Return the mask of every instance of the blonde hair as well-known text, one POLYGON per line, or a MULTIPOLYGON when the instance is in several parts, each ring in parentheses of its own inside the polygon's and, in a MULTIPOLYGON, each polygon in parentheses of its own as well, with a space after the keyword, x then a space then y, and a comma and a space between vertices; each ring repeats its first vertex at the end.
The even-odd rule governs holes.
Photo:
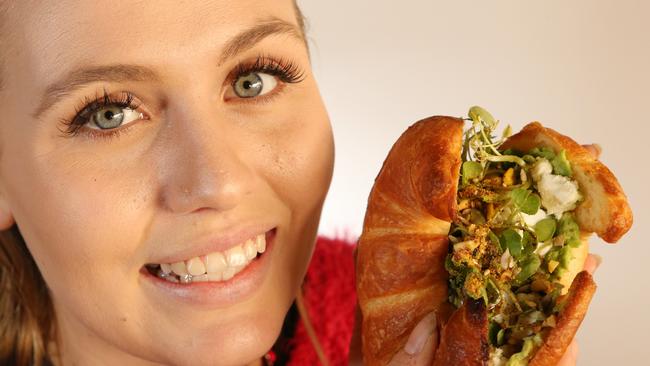
POLYGON ((47 350, 48 346, 54 339, 54 313, 47 287, 16 225, 14 225, 8 230, 0 232, 0 364, 7 365, 25 366, 30 365, 38 366, 51 364, 47 350))
MULTIPOLYGON (((29 251, 17 225, 13 225, 9 230, 0 231, 0 365, 29 366, 49 366, 54 364, 52 352, 56 349, 57 337, 55 323, 55 315, 49 290, 34 260, 29 251)), ((295 302, 301 318, 320 361, 325 366, 329 365, 311 323, 300 292, 295 302)), ((0 0, 0 38, 0 49, 7 50, 5 46, 7 34, 4 26, 8 2, 0 0)), ((296 1, 293 0, 298 25, 305 35, 305 19, 296 1)), ((0 54, 0 91, 3 87, 4 61, 0 54)))
POLYGON ((302 321, 310 341, 319 360, 322 366, 329 366, 329 362, 320 342, 311 322, 307 309, 305 305, 303 293, 301 288, 296 298, 295 302, 302 321))

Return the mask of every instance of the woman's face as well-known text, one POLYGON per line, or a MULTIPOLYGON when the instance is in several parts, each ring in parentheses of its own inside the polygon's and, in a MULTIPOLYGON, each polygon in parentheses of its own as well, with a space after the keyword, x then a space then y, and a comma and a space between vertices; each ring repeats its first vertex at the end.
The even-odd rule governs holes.
POLYGON ((263 355, 272 345, 304 275, 313 248, 320 212, 332 176, 333 144, 328 118, 311 72, 307 51, 291 0, 116 1, 57 1, 17 1, 7 15, 4 83, 0 108, 0 211, 5 228, 15 220, 50 289, 57 314, 63 358, 85 364, 102 360, 109 364, 165 363, 179 365, 246 364, 263 355), (191 283, 180 283, 190 278, 177 274, 195 272, 191 283), (164 273, 173 271, 163 279, 152 273, 164 273))

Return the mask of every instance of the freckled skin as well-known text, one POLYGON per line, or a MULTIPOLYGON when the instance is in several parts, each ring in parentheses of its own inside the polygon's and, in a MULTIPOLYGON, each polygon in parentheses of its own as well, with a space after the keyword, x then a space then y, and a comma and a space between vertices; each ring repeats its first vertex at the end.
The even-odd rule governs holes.
POLYGON ((16 222, 52 293, 60 333, 63 364, 196 365, 240 365, 254 363, 272 346, 307 268, 317 230, 321 210, 331 179, 334 149, 330 124, 313 76, 305 44, 286 35, 269 37, 235 58, 219 64, 217 60, 227 39, 262 18, 273 16, 297 25, 292 1, 237 0, 155 1, 20 1, 11 10, 7 26, 14 34, 6 61, 8 72, 1 98, 0 149, 0 224, 4 230, 16 222), (192 245, 192 240, 205 232, 260 218, 271 218, 278 228, 270 273, 250 299, 229 307, 208 311, 176 306, 155 300, 143 290, 140 269, 158 253, 170 254, 192 245), (113 92, 130 91, 138 97, 151 119, 134 122, 128 132, 109 140, 92 140, 81 135, 70 138, 61 137, 61 118, 71 118, 85 98, 92 99, 106 87, 113 92), (262 54, 291 60, 305 73, 304 82, 288 84, 269 101, 257 104, 226 101, 223 97, 231 85, 224 82, 238 63, 262 54), (37 120, 31 116, 46 86, 76 67, 90 65, 129 64, 147 65, 160 73, 160 81, 113 83, 96 83, 73 92, 37 120))

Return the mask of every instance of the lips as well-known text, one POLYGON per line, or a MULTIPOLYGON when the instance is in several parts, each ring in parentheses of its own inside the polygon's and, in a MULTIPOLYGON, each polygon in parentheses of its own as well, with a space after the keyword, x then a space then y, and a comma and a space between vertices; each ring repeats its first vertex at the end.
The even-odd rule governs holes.
POLYGON ((144 290, 158 302, 177 302, 205 309, 212 309, 228 307, 241 302, 253 295, 262 285, 268 276, 273 258, 273 250, 275 246, 277 227, 261 235, 255 235, 222 251, 213 252, 172 263, 148 264, 140 270, 144 290), (251 241, 255 246, 255 252, 252 251, 251 241))

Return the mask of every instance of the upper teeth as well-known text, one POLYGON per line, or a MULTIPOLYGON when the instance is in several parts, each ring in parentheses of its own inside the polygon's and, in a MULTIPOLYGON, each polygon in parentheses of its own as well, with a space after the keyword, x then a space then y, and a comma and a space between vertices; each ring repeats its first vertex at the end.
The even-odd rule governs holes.
POLYGON ((158 276, 172 282, 179 282, 183 283, 213 281, 226 281, 233 277, 249 264, 256 257, 258 253, 264 253, 266 246, 265 234, 261 234, 244 242, 234 246, 222 252, 214 252, 198 257, 194 257, 187 260, 173 263, 161 263, 158 272, 158 276))

